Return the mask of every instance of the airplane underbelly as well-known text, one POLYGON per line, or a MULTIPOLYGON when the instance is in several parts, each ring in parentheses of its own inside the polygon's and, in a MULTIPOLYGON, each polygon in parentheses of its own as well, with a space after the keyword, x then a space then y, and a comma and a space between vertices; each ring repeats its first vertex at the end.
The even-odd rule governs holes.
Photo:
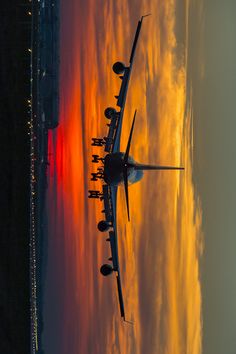
POLYGON ((123 153, 113 153, 115 154, 110 154, 106 155, 104 163, 104 179, 107 184, 112 185, 118 185, 123 182, 123 153))

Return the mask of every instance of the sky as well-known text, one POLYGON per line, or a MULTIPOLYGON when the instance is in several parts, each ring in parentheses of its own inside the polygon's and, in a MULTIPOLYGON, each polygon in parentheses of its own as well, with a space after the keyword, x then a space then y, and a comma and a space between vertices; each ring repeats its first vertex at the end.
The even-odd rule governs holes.
POLYGON ((68 353, 172 353, 224 353, 223 348, 229 348, 228 354, 235 348, 232 328, 235 328, 235 286, 229 273, 234 267, 233 210, 235 193, 232 189, 235 172, 227 165, 235 160, 233 149, 234 113, 233 94, 235 86, 232 56, 235 60, 235 46, 232 35, 235 23, 232 16, 235 4, 228 1, 224 7, 220 2, 159 0, 141 1, 62 1, 61 30, 61 81, 60 126, 49 136, 50 165, 48 198, 49 228, 49 254, 45 308, 45 326, 44 345, 47 352, 68 353), (102 217, 102 204, 87 199, 87 190, 102 187, 89 181, 92 170, 91 155, 101 153, 98 148, 91 147, 91 137, 105 136, 107 129, 103 111, 108 106, 115 106, 114 95, 118 94, 120 81, 112 71, 112 65, 117 59, 127 63, 137 23, 142 14, 153 14, 144 20, 130 83, 123 124, 121 149, 125 149, 134 111, 138 109, 131 150, 135 161, 167 165, 184 165, 185 172, 146 172, 142 182, 130 187, 130 204, 131 222, 127 223, 124 192, 121 187, 118 196, 118 229, 120 261, 126 317, 134 322, 133 326, 125 324, 120 320, 115 278, 104 279, 98 271, 110 255, 104 235, 97 231, 96 224, 102 217))
MULTIPOLYGON (((236 5, 235 1, 204 1, 200 17, 193 16, 192 24, 190 30, 192 40, 189 51, 192 55, 189 59, 189 76, 192 80, 193 94, 194 120, 194 179, 201 197, 202 213, 202 225, 204 236, 204 255, 201 262, 201 269, 203 305, 203 353, 231 354, 235 353, 236 343, 235 333, 236 323, 236 284, 234 273, 236 266, 235 251, 236 247, 235 236, 235 208, 236 192, 235 188, 236 172, 235 142, 236 114, 235 98, 236 84, 236 73, 235 69, 236 55, 236 46, 235 41, 236 23, 235 19, 236 5)), ((192 7, 192 14, 196 13, 197 4, 192 7)))

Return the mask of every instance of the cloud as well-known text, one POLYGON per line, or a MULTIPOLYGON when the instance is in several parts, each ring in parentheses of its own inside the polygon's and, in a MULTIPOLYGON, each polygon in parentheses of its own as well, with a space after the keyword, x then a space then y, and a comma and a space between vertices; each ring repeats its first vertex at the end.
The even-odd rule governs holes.
POLYGON ((192 180, 191 153, 189 142, 189 117, 186 113, 186 67, 177 56, 175 32, 175 4, 174 0, 164 1, 117 2, 92 0, 86 3, 71 0, 70 5, 62 3, 61 82, 61 107, 60 126, 56 133, 55 175, 57 188, 57 204, 51 201, 52 213, 57 221, 55 231, 59 229, 61 233, 52 235, 53 238, 62 237, 64 250, 58 270, 57 278, 62 268, 65 275, 61 314, 61 352, 80 353, 144 353, 201 353, 201 294, 199 276, 199 236, 201 225, 201 211, 196 202, 192 180), (131 223, 126 223, 127 217, 123 189, 118 194, 118 218, 119 248, 126 316, 135 322, 133 327, 120 321, 115 279, 103 279, 99 273, 100 266, 110 255, 104 236, 97 233, 96 224, 101 218, 102 204, 87 201, 87 188, 96 188, 93 184, 88 182, 91 169, 91 154, 101 154, 100 148, 91 148, 90 137, 106 135, 106 122, 102 112, 106 106, 115 105, 114 95, 118 94, 120 81, 110 69, 116 60, 128 61, 136 24, 140 16, 149 12, 153 15, 144 21, 131 79, 124 119, 121 147, 126 147, 134 110, 138 109, 131 153, 136 161, 185 166, 185 172, 147 172, 141 182, 130 187, 131 223))

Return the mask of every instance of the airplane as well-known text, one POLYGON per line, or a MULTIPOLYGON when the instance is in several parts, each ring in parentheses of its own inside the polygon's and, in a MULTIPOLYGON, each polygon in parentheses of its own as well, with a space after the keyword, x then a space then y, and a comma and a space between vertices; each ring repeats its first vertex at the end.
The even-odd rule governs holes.
POLYGON ((130 56, 129 65, 127 66, 121 62, 116 62, 113 66, 113 71, 119 76, 122 81, 118 96, 114 96, 117 100, 117 105, 120 109, 119 111, 111 107, 106 108, 104 112, 106 118, 110 120, 108 133, 106 137, 102 138, 92 138, 92 146, 98 146, 103 147, 106 154, 105 158, 98 155, 93 155, 92 163, 101 163, 100 167, 97 168, 97 172, 92 173, 91 181, 96 181, 99 179, 103 181, 102 191, 96 190, 89 190, 88 198, 93 199, 99 199, 103 202, 104 208, 102 211, 105 215, 105 220, 100 220, 97 226, 99 231, 110 233, 107 239, 110 243, 111 253, 109 260, 113 264, 103 264, 100 269, 102 276, 108 276, 114 272, 116 275, 118 295, 121 316, 125 322, 131 322, 126 320, 122 290, 118 251, 117 220, 116 216, 117 206, 117 190, 120 185, 124 185, 128 219, 130 222, 129 202, 128 185, 141 180, 144 170, 183 170, 183 167, 161 166, 141 164, 136 162, 129 154, 137 110, 135 111, 131 128, 125 153, 120 151, 120 142, 123 118, 124 111, 128 87, 137 45, 142 25, 143 19, 150 15, 144 15, 138 22, 130 56))

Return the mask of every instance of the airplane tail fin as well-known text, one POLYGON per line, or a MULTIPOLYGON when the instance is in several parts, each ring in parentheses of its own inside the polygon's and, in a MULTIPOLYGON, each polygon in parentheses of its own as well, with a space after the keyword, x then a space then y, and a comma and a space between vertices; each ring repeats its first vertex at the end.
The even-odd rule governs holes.
POLYGON ((137 163, 133 166, 135 170, 184 170, 184 167, 167 166, 151 165, 141 164, 137 164, 137 163))

